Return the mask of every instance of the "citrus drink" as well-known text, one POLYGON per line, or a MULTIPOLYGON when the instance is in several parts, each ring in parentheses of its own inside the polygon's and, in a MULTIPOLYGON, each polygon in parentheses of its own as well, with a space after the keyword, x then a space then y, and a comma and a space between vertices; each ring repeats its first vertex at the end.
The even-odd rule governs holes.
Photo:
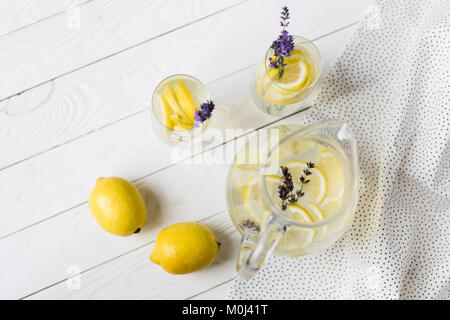
POLYGON ((270 48, 265 57, 263 62, 257 65, 255 73, 251 83, 250 91, 253 100, 260 109, 265 112, 276 116, 283 115, 293 112, 306 107, 313 87, 319 76, 322 68, 320 54, 317 48, 309 41, 300 37, 294 37, 295 48, 289 57, 285 57, 285 65, 284 70, 271 69, 269 63, 269 58, 274 59, 273 50, 270 48))
POLYGON ((276 131, 279 141, 284 141, 273 149, 268 159, 262 159, 258 148, 267 148, 267 146, 256 146, 250 139, 237 154, 229 174, 227 184, 227 201, 229 212, 236 227, 242 233, 253 233, 257 236, 263 233, 275 209, 277 213, 298 224, 290 226, 275 249, 276 254, 295 257, 325 249, 335 242, 345 232, 352 222, 353 210, 343 210, 349 168, 344 153, 339 145, 330 139, 317 136, 299 137, 289 140, 284 138, 302 127, 295 125, 288 125, 269 129, 272 136, 276 131), (294 201, 285 201, 285 209, 281 208, 283 204, 279 189, 285 180, 282 167, 287 168, 294 186, 292 193, 299 191, 303 194, 294 201), (301 182, 302 177, 309 181, 305 184, 301 182))
POLYGON ((152 104, 155 122, 154 127, 157 133, 162 139, 171 144, 175 144, 181 142, 186 142, 194 138, 194 133, 201 133, 206 127, 205 122, 200 126, 199 130, 194 130, 195 121, 194 116, 196 110, 200 110, 200 105, 210 99, 205 88, 201 82, 193 77, 186 75, 174 75, 161 81, 153 93, 152 104))

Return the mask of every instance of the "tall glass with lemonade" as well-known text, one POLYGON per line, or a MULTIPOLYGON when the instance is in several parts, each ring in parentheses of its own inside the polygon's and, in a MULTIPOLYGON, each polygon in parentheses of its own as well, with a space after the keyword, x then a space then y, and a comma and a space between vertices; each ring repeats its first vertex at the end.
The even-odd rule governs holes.
POLYGON ((331 121, 307 127, 295 125, 285 125, 269 129, 263 139, 256 137, 249 139, 245 145, 237 154, 227 179, 227 203, 229 212, 235 226, 242 235, 242 243, 237 265, 238 272, 244 278, 248 278, 258 271, 267 256, 273 251, 277 255, 296 257, 317 252, 329 247, 338 240, 351 225, 358 197, 358 172, 355 140, 347 124, 341 121, 331 121))
POLYGON ((294 49, 290 57, 286 57, 285 61, 286 65, 282 73, 279 70, 270 68, 270 62, 269 58, 273 57, 274 51, 272 48, 268 50, 262 62, 258 64, 251 82, 250 91, 254 103, 264 112, 274 116, 283 116, 308 107, 313 97, 312 94, 320 75, 322 68, 322 62, 320 53, 317 47, 310 41, 302 37, 297 36, 293 36, 294 44, 294 49))

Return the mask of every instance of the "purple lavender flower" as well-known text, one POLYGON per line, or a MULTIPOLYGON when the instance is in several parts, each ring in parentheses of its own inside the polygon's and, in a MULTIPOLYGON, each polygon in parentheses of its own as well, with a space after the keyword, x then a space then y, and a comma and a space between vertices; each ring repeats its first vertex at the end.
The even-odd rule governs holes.
POLYGON ((291 17, 290 16, 289 10, 287 6, 283 6, 282 9, 281 15, 280 17, 282 21, 281 20, 281 25, 282 27, 286 27, 290 24, 289 23, 287 20, 291 17))
POLYGON ((209 100, 205 103, 201 104, 200 109, 202 110, 196 110, 194 116, 195 123, 195 127, 199 127, 201 123, 205 121, 211 117, 213 111, 215 106, 213 102, 214 101, 209 100))
POLYGON ((272 69, 279 69, 280 78, 284 69, 287 64, 284 62, 286 57, 290 57, 294 49, 294 43, 293 36, 285 29, 289 24, 288 20, 290 17, 289 9, 285 6, 283 6, 281 14, 281 21, 280 23, 283 28, 280 34, 276 40, 272 43, 271 47, 274 53, 272 54, 277 58, 275 59, 269 56, 269 67, 272 69))

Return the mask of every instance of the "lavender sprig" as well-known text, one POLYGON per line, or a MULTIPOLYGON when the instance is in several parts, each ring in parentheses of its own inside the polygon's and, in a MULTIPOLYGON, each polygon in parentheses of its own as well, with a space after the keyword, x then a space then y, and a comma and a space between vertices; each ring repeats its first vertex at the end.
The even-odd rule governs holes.
POLYGON ((288 64, 285 63, 285 58, 290 56, 294 49, 294 44, 293 37, 285 28, 289 25, 288 21, 290 17, 289 9, 285 6, 283 6, 281 14, 281 20, 280 24, 283 28, 280 34, 276 40, 272 43, 271 48, 274 52, 273 54, 275 59, 272 57, 268 57, 270 69, 279 69, 279 77, 281 77, 284 71, 284 67, 288 64))
POLYGON ((307 169, 306 167, 303 171, 304 175, 300 176, 299 181, 301 183, 301 187, 300 190, 297 191, 297 193, 300 197, 304 195, 303 186, 310 182, 310 180, 306 178, 312 174, 312 173, 310 169, 313 169, 315 166, 315 164, 311 162, 307 162, 307 169))
POLYGON ((289 25, 289 22, 287 21, 290 17, 289 8, 288 10, 287 6, 283 6, 282 9, 281 15, 280 17, 282 21, 280 23, 283 28, 283 29, 289 25))
POLYGON ((310 169, 312 169, 316 166, 311 162, 307 162, 307 167, 303 171, 303 175, 299 176, 299 181, 301 185, 300 189, 294 192, 294 186, 291 173, 287 167, 281 166, 281 169, 283 177, 283 183, 278 186, 278 193, 281 200, 282 200, 281 205, 281 210, 286 210, 289 203, 296 203, 301 196, 302 198, 305 194, 303 190, 304 185, 308 184, 311 181, 307 178, 313 173, 310 169))
POLYGON ((260 228, 258 224, 257 224, 253 221, 249 219, 245 219, 247 220, 242 221, 238 226, 243 230, 249 229, 247 230, 252 230, 258 233, 260 230, 260 228))
POLYGON ((215 107, 213 101, 209 100, 207 102, 200 105, 200 110, 196 110, 194 116, 195 123, 195 127, 199 127, 201 123, 202 123, 211 117, 212 113, 215 107))

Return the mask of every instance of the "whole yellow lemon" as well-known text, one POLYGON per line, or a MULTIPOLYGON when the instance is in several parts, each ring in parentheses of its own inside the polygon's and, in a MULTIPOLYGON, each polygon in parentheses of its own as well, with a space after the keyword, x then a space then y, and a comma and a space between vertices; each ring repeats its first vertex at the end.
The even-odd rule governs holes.
POLYGON ((199 270, 207 266, 213 262, 219 251, 220 244, 211 230, 207 227, 198 223, 179 223, 168 227, 160 232, 156 240, 155 247, 150 257, 151 261, 161 266, 166 271, 173 274, 185 274, 199 270))
POLYGON ((97 223, 106 231, 119 236, 127 236, 139 232, 146 220, 147 212, 144 200, 135 186, 125 179, 118 177, 110 177, 106 178, 101 178, 97 179, 96 184, 90 195, 89 202, 90 209, 97 223))

